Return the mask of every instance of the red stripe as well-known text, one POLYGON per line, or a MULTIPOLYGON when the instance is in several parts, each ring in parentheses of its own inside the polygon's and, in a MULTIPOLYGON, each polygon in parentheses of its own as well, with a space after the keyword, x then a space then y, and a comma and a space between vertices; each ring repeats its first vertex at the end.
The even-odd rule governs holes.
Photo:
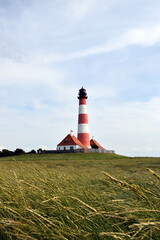
POLYGON ((82 144, 86 146, 90 146, 90 138, 89 133, 79 133, 78 135, 78 139, 81 143, 82 141, 82 144))
POLYGON ((88 124, 88 114, 79 114, 78 123, 79 124, 84 123, 88 124))
POLYGON ((80 98, 79 101, 79 105, 83 105, 81 104, 85 105, 88 104, 86 102, 86 98, 80 98))

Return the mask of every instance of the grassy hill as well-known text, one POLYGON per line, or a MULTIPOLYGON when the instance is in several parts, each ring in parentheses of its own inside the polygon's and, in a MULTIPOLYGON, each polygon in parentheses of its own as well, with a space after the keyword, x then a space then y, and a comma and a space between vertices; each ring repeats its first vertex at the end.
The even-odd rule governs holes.
POLYGON ((121 156, 113 154, 88 154, 57 154, 35 155, 23 155, 14 157, 2 158, 0 160, 0 239, 4 240, 13 239, 39 239, 43 240, 48 239, 59 240, 64 239, 73 240, 116 239, 160 239, 160 158, 133 158, 121 156))

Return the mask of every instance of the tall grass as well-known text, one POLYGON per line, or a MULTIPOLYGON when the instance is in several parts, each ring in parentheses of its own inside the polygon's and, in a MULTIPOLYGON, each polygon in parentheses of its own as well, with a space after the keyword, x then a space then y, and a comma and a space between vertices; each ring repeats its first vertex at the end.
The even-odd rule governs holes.
POLYGON ((80 160, 73 159, 76 155, 72 156, 67 155, 65 161, 60 155, 58 160, 52 159, 54 155, 19 157, 12 160, 9 158, 4 161, 0 161, 0 240, 7 240, 16 239, 31 240, 39 239, 44 240, 50 239, 57 240, 79 240, 118 239, 122 240, 129 239, 160 239, 160 180, 159 159, 133 159, 120 157, 114 158, 108 155, 108 159, 102 155, 96 155, 94 160, 92 155, 83 154, 76 157, 80 160))

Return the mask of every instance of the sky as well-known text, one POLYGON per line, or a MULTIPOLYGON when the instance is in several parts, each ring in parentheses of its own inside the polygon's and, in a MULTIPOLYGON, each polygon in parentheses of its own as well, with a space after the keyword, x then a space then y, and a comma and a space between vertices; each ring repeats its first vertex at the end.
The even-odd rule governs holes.
POLYGON ((0 149, 12 149, 21 148, 27 151, 34 149, 55 149, 57 144, 73 129, 73 135, 77 136, 78 108, 78 101, 77 97, 79 89, 83 86, 87 90, 88 96, 87 105, 88 109, 90 136, 95 138, 105 149, 113 150, 118 154, 130 156, 160 156, 160 0, 44 0, 0 0, 0 134, 0 149))

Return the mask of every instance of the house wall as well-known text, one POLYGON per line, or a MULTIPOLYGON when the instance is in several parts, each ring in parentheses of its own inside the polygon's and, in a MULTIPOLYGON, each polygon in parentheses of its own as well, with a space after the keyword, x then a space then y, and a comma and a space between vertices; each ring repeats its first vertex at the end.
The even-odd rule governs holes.
POLYGON ((65 145, 63 146, 57 146, 57 150, 66 150, 75 149, 73 150, 81 148, 79 145, 65 145))

